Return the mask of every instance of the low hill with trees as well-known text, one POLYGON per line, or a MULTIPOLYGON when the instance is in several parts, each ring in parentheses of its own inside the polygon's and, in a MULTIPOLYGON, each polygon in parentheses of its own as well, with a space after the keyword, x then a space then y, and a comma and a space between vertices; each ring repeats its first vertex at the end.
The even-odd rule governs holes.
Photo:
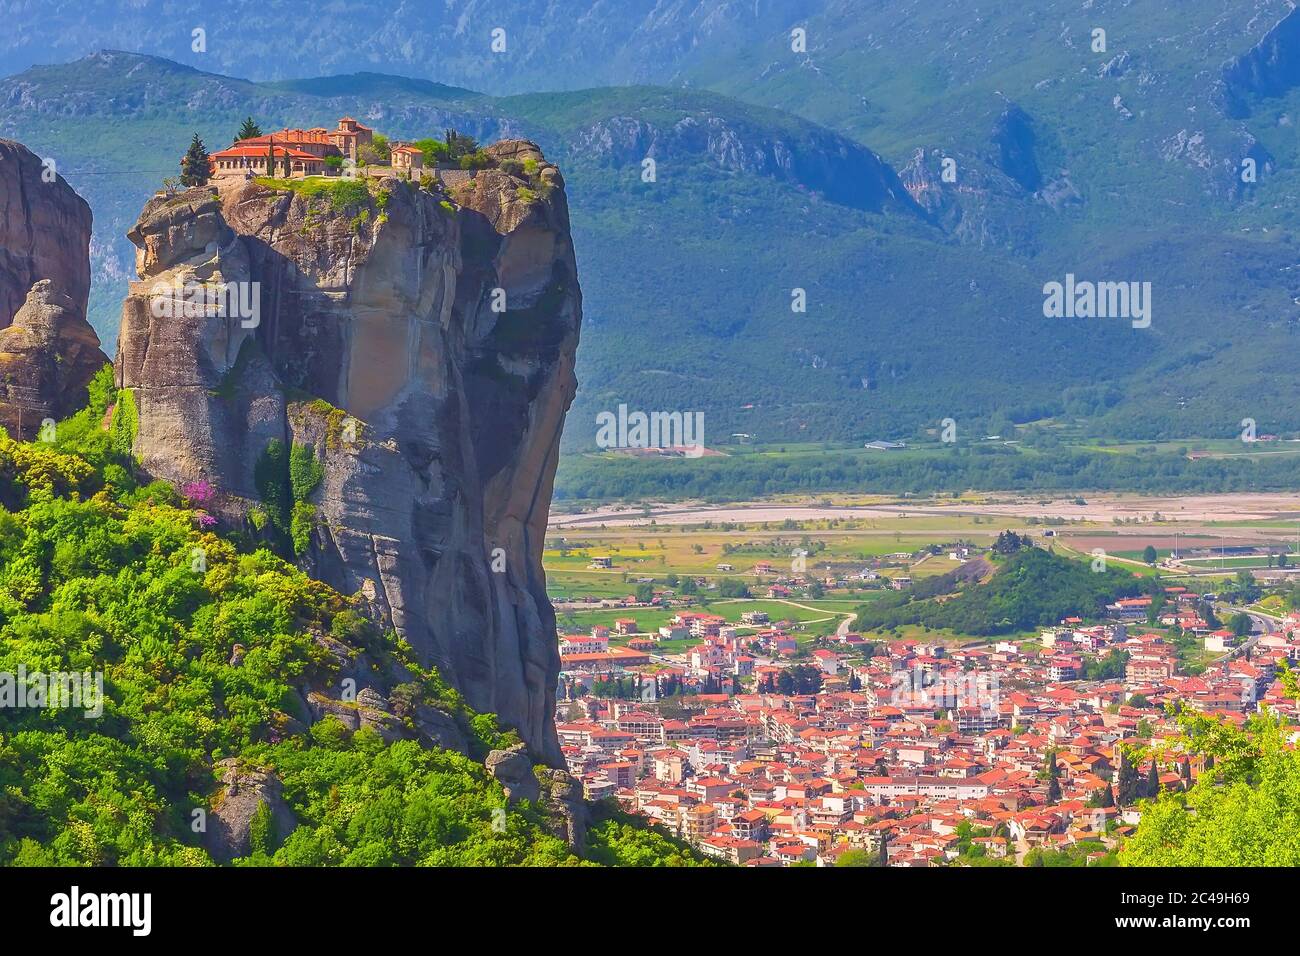
POLYGON ((917 625, 975 635, 990 636, 1054 625, 1067 616, 1089 617, 1098 615, 1106 603, 1140 593, 1142 582, 1128 571, 1111 568, 1095 573, 1090 566, 1036 547, 1021 547, 1004 560, 987 583, 965 584, 956 571, 920 582, 911 590, 888 595, 857 609, 859 626, 865 630, 883 630, 904 625, 917 625))

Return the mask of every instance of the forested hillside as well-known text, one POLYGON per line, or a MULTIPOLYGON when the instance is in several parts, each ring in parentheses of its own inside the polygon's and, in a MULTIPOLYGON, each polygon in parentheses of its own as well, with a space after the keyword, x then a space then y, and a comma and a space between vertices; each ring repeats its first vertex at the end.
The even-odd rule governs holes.
POLYGON ((55 442, 20 443, 0 434, 0 671, 6 706, 0 708, 0 865, 208 865, 219 862, 289 865, 676 865, 696 862, 693 852, 606 807, 598 807, 581 854, 564 841, 542 777, 542 798, 511 803, 481 762, 489 751, 518 741, 489 714, 473 714, 435 671, 420 667, 408 647, 355 612, 352 600, 311 579, 247 535, 218 535, 202 506, 206 489, 138 483, 128 454, 133 424, 129 393, 116 394, 108 368, 92 383, 90 407, 58 426, 55 442), (87 690, 74 707, 39 706, 36 676, 60 673, 102 675, 102 700, 87 690), (14 684, 21 673, 29 678, 28 690, 14 684))

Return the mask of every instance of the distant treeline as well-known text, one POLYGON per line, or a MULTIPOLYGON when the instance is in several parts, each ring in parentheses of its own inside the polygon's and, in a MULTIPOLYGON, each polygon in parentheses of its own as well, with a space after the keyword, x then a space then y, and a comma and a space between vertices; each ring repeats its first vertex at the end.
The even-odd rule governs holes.
POLYGON ((979 447, 917 456, 909 453, 826 452, 818 455, 762 456, 754 455, 693 459, 655 460, 613 459, 575 455, 561 458, 555 496, 559 500, 682 499, 731 500, 783 493, 868 492, 892 494, 960 492, 965 490, 1118 491, 1153 493, 1213 493, 1290 491, 1300 488, 1299 458, 1289 455, 1260 458, 1205 458, 1193 461, 1176 453, 1120 454, 1072 450, 1025 454, 1009 448, 979 447))

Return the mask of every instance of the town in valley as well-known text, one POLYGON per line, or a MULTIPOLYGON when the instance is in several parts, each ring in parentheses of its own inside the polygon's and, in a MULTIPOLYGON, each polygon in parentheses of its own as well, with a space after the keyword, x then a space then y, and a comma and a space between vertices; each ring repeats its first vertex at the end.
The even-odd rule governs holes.
POLYGON ((622 510, 554 517, 545 557, 558 624, 561 668, 555 721, 567 763, 590 799, 610 799, 692 843, 705 856, 749 866, 1114 865, 1116 848, 1141 820, 1141 799, 1189 787, 1205 769, 1204 757, 1179 753, 1176 713, 1190 710, 1240 726, 1265 709, 1294 722, 1297 709, 1279 674, 1300 657, 1300 617, 1287 600, 1296 566, 1296 522, 1276 519, 1284 512, 1216 516, 1173 502, 1055 502, 1047 506, 1015 499, 977 505, 896 503, 863 508, 748 506, 719 515, 709 509, 622 510), (1020 623, 977 636, 923 625, 861 626, 859 611, 948 577, 966 589, 984 587, 996 570, 1032 550, 1066 558, 1088 575, 1102 564, 1139 584, 1139 592, 1028 627, 1020 623))

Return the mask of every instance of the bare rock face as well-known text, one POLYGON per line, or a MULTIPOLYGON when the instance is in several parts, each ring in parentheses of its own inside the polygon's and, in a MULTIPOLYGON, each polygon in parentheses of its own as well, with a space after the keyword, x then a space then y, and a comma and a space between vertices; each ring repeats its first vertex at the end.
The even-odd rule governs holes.
POLYGON ((539 782, 533 772, 533 763, 529 758, 524 746, 522 744, 503 750, 494 750, 489 753, 485 761, 485 766, 489 774, 501 784, 508 800, 512 802, 523 800, 536 801, 540 795, 540 787, 539 782))
POLYGON ((226 758, 215 765, 222 782, 215 795, 204 833, 205 845, 214 859, 221 863, 249 855, 252 849, 252 823, 260 807, 265 804, 270 813, 270 831, 267 835, 273 844, 272 849, 286 838, 297 824, 283 797, 280 781, 272 772, 258 768, 241 767, 236 758, 226 758))
POLYGON ((220 491, 222 517, 235 522, 266 502, 268 444, 311 448, 324 475, 305 503, 314 509, 302 566, 343 593, 362 595, 374 619, 406 638, 426 663, 435 664, 475 710, 493 712, 519 731, 536 759, 562 765, 552 717, 559 662, 552 609, 546 597, 541 554, 564 415, 573 397, 581 301, 561 175, 531 142, 507 142, 487 148, 508 169, 482 169, 446 196, 394 178, 371 184, 368 193, 340 183, 316 197, 250 183, 223 190, 219 198, 205 188, 150 200, 133 231, 139 278, 124 305, 117 364, 118 386, 132 389, 139 415, 135 452, 147 472, 175 481, 206 479, 220 491), (226 299, 215 303, 192 290, 225 285, 226 299), (238 308, 234 289, 256 308, 238 308))
POLYGON ((523 744, 506 749, 490 751, 485 761, 487 772, 501 784, 508 802, 535 801, 544 814, 547 829, 555 836, 565 841, 580 852, 585 849, 589 818, 589 809, 585 801, 581 783, 564 770, 533 765, 523 744))
POLYGON ((40 159, 18 143, 0 139, 0 424, 12 435, 33 439, 45 418, 60 419, 86 405, 88 380, 108 361, 86 316, 90 280, 89 251, 91 215, 88 205, 62 179, 45 170, 40 159))
POLYGON ((566 771, 550 768, 544 768, 537 771, 542 789, 542 803, 550 819, 550 826, 554 835, 564 840, 580 852, 585 851, 587 833, 590 822, 590 812, 584 797, 582 784, 566 771))

